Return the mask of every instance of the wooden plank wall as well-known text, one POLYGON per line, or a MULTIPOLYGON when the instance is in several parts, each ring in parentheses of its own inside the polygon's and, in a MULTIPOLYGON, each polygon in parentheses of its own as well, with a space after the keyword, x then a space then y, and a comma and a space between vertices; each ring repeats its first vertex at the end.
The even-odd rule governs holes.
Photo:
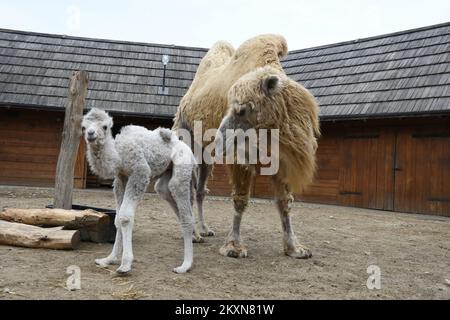
POLYGON ((212 172, 208 182, 207 186, 209 190, 209 195, 222 196, 231 196, 231 186, 229 183, 229 179, 227 169, 225 165, 215 165, 212 172))
POLYGON ((37 111, 23 111, 1 108, 0 113, 0 183, 5 184, 43 186, 48 186, 53 185, 60 142, 63 117, 62 113, 45 112, 37 111))
MULTIPOLYGON (((318 168, 314 182, 298 199, 312 202, 343 205, 405 212, 428 213, 450 216, 450 117, 424 119, 384 120, 365 122, 323 123, 322 127, 323 135, 319 142, 317 157, 318 168)), ((0 184, 12 185, 53 186, 64 116, 61 112, 0 108, 0 184)), ((208 184, 212 195, 229 196, 232 192, 225 166, 217 165, 208 184)), ((97 182, 96 177, 86 174, 87 168, 84 142, 82 142, 78 156, 74 183, 77 188, 92 186, 97 182)), ((160 126, 171 127, 171 121, 157 121, 150 119, 115 116, 116 128, 129 124, 143 125, 151 129, 160 126)), ((264 198, 273 198, 273 192, 269 176, 258 176, 253 183, 252 196, 264 198)))
POLYGON ((86 147, 84 138, 82 136, 79 146, 76 162, 74 176, 74 188, 86 188, 87 182, 87 166, 88 166, 86 158, 86 147))
POLYGON ((411 119, 370 122, 363 125, 342 125, 337 124, 325 125, 324 134, 320 140, 317 156, 318 171, 314 182, 300 198, 304 201, 414 213, 427 213, 450 216, 450 119, 446 117, 432 119, 411 119))
MULTIPOLYGON (((56 166, 61 140, 61 135, 64 116, 62 112, 39 111, 35 110, 0 108, 0 184, 9 185, 48 186, 54 186, 54 181, 56 166)), ((75 175, 75 187, 83 187, 85 184, 85 172, 84 160, 84 153, 79 153, 75 175)))
POLYGON ((317 167, 314 182, 305 190, 303 194, 298 196, 301 200, 320 203, 337 204, 339 200, 338 198, 339 192, 339 180, 340 158, 337 156, 340 152, 340 141, 333 131, 328 132, 324 132, 322 136, 319 140, 319 147, 316 155, 317 167))
POLYGON ((394 163, 396 143, 396 136, 398 129, 392 127, 376 126, 366 126, 348 126, 335 131, 335 128, 325 130, 323 137, 319 140, 319 146, 317 156, 317 164, 318 168, 315 181, 300 198, 305 201, 375 209, 394 210, 394 163))
POLYGON ((398 169, 395 174, 395 210, 405 212, 430 213, 438 215, 450 216, 450 127, 440 126, 431 126, 419 128, 408 128, 398 133, 396 151, 397 151, 396 166, 398 169))
POLYGON ((340 140, 340 156, 341 165, 339 169, 339 178, 338 203, 342 205, 378 209, 392 209, 392 203, 389 202, 389 190, 392 190, 393 179, 392 170, 393 162, 388 160, 394 150, 392 147, 395 137, 394 133, 390 130, 385 128, 371 127, 365 127, 346 130, 340 140), (387 148, 390 144, 391 149, 387 148))
MULTIPOLYGON (((232 188, 230 184, 226 166, 224 165, 215 165, 211 176, 208 181, 208 189, 210 190, 209 194, 219 196, 230 196, 232 188)), ((273 198, 273 188, 269 176, 263 176, 259 175, 261 176, 256 176, 252 182, 251 191, 251 195, 255 197, 262 198, 273 198)))

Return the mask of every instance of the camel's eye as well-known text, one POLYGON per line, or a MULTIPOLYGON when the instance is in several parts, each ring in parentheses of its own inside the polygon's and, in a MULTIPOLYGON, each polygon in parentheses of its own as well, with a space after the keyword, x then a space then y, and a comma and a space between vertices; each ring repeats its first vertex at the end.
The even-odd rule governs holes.
POLYGON ((83 126, 82 127, 82 131, 84 132, 86 128, 83 126))
POLYGON ((107 130, 107 126, 105 124, 103 127, 104 132, 105 131, 107 130))

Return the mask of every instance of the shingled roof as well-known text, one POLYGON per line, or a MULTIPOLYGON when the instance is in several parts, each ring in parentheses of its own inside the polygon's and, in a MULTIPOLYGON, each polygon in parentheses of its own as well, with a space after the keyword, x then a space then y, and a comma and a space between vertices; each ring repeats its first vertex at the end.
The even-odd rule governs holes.
POLYGON ((321 104, 321 119, 334 119, 366 117, 387 117, 450 112, 450 23, 446 23, 417 29, 347 42, 290 52, 283 62, 286 73, 292 78, 301 83, 315 95, 321 104))
MULTIPOLYGON (((146 116, 172 118, 181 98, 188 89, 200 61, 208 49, 84 38, 0 29, 0 106, 17 106, 62 109, 66 98, 69 78, 72 70, 84 69, 90 73, 90 81, 86 107, 98 107, 115 112, 146 116), (161 60, 163 53, 171 56, 166 75, 166 84, 169 88, 169 95, 157 94, 162 83, 163 67, 161 60)), ((438 113, 450 113, 450 22, 391 34, 307 49, 291 51, 282 63, 288 75, 312 91, 321 104, 321 119, 338 119, 418 115, 438 113)))
POLYGON ((165 45, 83 38, 0 29, 0 105, 35 107, 40 108, 63 108, 67 97, 69 80, 72 70, 88 70, 90 79, 87 101, 87 108, 96 107, 115 112, 161 117, 173 117, 180 100, 187 90, 194 76, 199 63, 207 49, 165 45), (163 65, 161 61, 164 54, 169 55, 170 61, 167 66, 165 83, 168 88, 168 95, 161 95, 157 92, 163 81, 163 65))

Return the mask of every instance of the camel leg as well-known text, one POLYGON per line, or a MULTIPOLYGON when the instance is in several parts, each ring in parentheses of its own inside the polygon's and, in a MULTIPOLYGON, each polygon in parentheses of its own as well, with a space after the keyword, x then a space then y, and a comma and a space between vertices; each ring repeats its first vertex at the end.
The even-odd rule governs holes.
POLYGON ((225 244, 219 250, 220 254, 229 257, 239 258, 247 256, 247 248, 241 243, 240 234, 240 227, 243 214, 248 204, 252 179, 254 175, 254 167, 235 165, 229 167, 233 187, 232 198, 233 196, 234 210, 233 223, 225 244))
MULTIPOLYGON (((167 201, 179 219, 179 211, 176 202, 171 193, 168 187, 168 184, 172 176, 172 171, 167 171, 156 181, 155 186, 155 190, 163 199, 167 201)), ((204 240, 194 227, 194 232, 192 237, 192 241, 196 243, 200 243, 204 242, 204 240)), ((191 201, 191 208, 192 206, 192 199, 191 201)))
POLYGON ((191 198, 190 192, 191 192, 192 165, 174 165, 172 176, 168 183, 168 188, 172 196, 176 203, 176 207, 178 208, 178 215, 183 233, 184 243, 184 259, 182 265, 173 269, 174 273, 185 273, 191 269, 193 262, 193 252, 192 235, 194 231, 194 221, 192 213, 191 198))
POLYGON ((311 250, 306 247, 298 242, 291 224, 291 218, 290 214, 292 202, 293 202, 294 198, 287 184, 281 181, 274 177, 273 182, 275 191, 276 199, 276 204, 281 220, 283 235, 283 243, 284 251, 286 255, 294 258, 302 259, 306 259, 312 256, 311 250))
POLYGON ((119 226, 116 230, 116 235, 115 240, 112 251, 108 257, 101 259, 96 259, 95 262, 96 264, 104 267, 110 265, 119 264, 123 246, 122 245, 122 233, 118 219, 119 215, 118 215, 122 203, 126 185, 127 181, 126 177, 118 176, 114 181, 114 193, 116 204, 116 208, 115 225, 119 226))
POLYGON ((198 213, 198 217, 196 225, 196 229, 198 233, 202 236, 214 236, 215 234, 213 230, 211 230, 205 222, 203 210, 203 203, 205 196, 207 193, 206 184, 207 186, 207 181, 211 171, 211 165, 210 165, 204 163, 199 166, 198 171, 198 179, 196 195, 196 200, 198 213))
POLYGON ((121 264, 117 270, 118 273, 125 274, 130 271, 133 260, 132 237, 132 232, 134 224, 134 218, 136 209, 146 190, 150 179, 150 169, 146 163, 133 167, 133 172, 129 177, 125 189, 123 201, 120 209, 116 227, 121 228, 123 248, 122 259, 121 264))

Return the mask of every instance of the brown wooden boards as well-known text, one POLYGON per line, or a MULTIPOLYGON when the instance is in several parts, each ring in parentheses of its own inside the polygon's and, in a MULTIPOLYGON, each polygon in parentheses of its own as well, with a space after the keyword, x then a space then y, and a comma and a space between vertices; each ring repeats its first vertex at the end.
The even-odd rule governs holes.
POLYGON ((409 128, 400 133, 397 137, 397 156, 395 176, 395 210, 405 212, 428 213, 450 216, 450 129, 443 127, 426 127, 422 128, 409 128))

